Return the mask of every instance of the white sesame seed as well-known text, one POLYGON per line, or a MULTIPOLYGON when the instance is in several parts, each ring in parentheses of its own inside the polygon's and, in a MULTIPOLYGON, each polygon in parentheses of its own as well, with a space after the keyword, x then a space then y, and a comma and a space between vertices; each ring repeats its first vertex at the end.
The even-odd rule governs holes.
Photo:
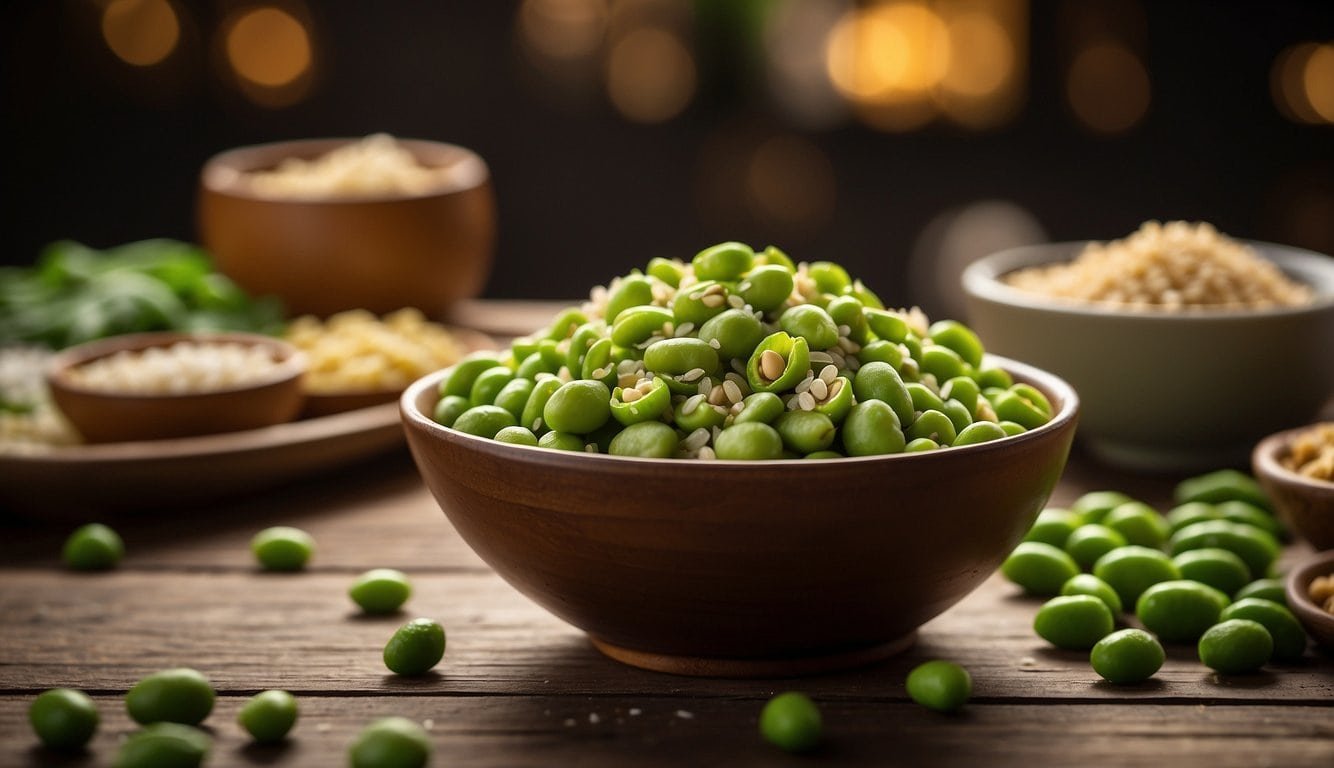
POLYGON ((828 395, 828 384, 821 378, 813 381, 808 389, 809 393, 819 401, 823 401, 828 395))
POLYGON ((734 404, 740 403, 743 398, 743 394, 739 385, 729 377, 722 386, 725 394, 728 401, 734 404))
POLYGON ((678 377, 678 380, 682 382, 693 382, 701 378, 707 372, 702 368, 697 367, 692 369, 691 369, 678 377))
POLYGON ((809 392, 803 392, 798 395, 796 399, 801 410, 809 411, 814 409, 816 405, 815 397, 809 392))
POLYGON ((716 350, 721 349, 721 342, 716 338, 708 340, 709 345, 716 350))
POLYGON ((692 414, 707 398, 701 394, 697 394, 687 399, 681 407, 681 415, 686 416, 692 414))

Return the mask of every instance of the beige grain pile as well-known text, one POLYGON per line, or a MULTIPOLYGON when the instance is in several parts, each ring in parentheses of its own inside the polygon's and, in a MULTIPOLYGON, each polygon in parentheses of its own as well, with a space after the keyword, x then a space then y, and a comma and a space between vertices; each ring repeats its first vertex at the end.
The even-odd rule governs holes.
POLYGON ((1072 262, 1021 269, 1006 276, 1005 281, 1016 288, 1057 298, 1080 302, 1114 304, 1138 310, 1178 311, 1193 308, 1224 309, 1249 309, 1302 306, 1313 301, 1312 289, 1287 277, 1277 266, 1261 257, 1255 250, 1222 234, 1208 223, 1169 222, 1165 224, 1149 221, 1126 238, 1105 243, 1090 243, 1072 262))
POLYGON ((1334 421, 1316 425, 1300 433, 1293 441, 1290 452, 1283 463, 1290 469, 1303 476, 1314 479, 1334 482, 1334 421))

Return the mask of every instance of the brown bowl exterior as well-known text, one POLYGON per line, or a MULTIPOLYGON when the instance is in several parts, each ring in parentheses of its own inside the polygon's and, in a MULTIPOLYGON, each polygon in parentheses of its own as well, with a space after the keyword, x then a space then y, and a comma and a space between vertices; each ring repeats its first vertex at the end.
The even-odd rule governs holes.
POLYGON ((1279 516, 1295 531, 1319 550, 1334 549, 1334 483, 1305 477, 1290 470, 1281 463, 1289 454, 1292 441, 1301 433, 1306 431, 1311 427, 1302 427, 1276 433, 1259 442, 1252 453, 1252 468, 1257 478, 1272 500, 1279 516))
POLYGON ((1326 550, 1315 554, 1292 569, 1285 583, 1285 593, 1289 607, 1302 623, 1311 637, 1321 646, 1334 650, 1334 614, 1330 614, 1314 603, 1309 596, 1309 586, 1316 577, 1334 573, 1334 550, 1326 550))
POLYGON ((191 334, 167 332, 123 335, 76 346, 55 355, 47 379, 54 403, 86 441, 92 443, 125 442, 177 438, 254 429, 290 421, 296 417, 302 405, 300 378, 304 368, 304 358, 294 347, 273 337, 242 333, 191 334), (169 345, 181 341, 210 341, 262 345, 273 350, 276 359, 284 361, 282 376, 252 386, 193 394, 165 395, 118 394, 81 387, 67 379, 67 370, 121 351, 135 351, 169 345))
POLYGON ((313 200, 277 199, 255 196, 239 180, 244 173, 271 168, 287 157, 316 158, 354 139, 329 139, 277 143, 230 150, 209 160, 202 170, 198 202, 198 223, 202 244, 213 253, 218 268, 252 294, 279 296, 290 313, 324 316, 359 307, 381 314, 411 305, 438 319, 458 300, 479 295, 490 272, 496 230, 494 197, 488 169, 479 156, 460 146, 422 141, 400 142, 428 165, 461 164, 461 183, 424 195, 313 200))
MULTIPOLYGON (((789 460, 764 462, 660 460, 581 454, 502 444, 447 429, 429 420, 441 373, 416 381, 400 401, 411 451, 429 488, 463 538, 510 584, 559 617, 586 631, 604 651, 610 646, 641 656, 794 661, 763 669, 783 673, 806 657, 855 657, 862 649, 904 644, 917 627, 957 602, 990 575, 1034 521, 1063 470, 1075 429, 1078 402, 1075 392, 1053 375, 998 359, 1019 378, 1041 387, 1060 413, 1045 427, 1003 441, 927 453, 817 461, 789 460)), ((695 671, 691 666, 646 664, 673 671, 695 671)))

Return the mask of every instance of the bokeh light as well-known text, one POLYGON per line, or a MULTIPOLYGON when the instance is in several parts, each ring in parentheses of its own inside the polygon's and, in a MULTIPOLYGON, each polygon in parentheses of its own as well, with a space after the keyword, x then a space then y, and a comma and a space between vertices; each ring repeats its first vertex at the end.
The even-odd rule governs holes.
POLYGON ((1316 48, 1307 59, 1303 74, 1303 84, 1307 101, 1325 123, 1334 123, 1334 44, 1324 44, 1316 48))
POLYGON ((696 88, 696 67, 693 57, 682 41, 672 32, 652 26, 642 26, 624 33, 613 46, 607 60, 606 84, 609 97, 616 110, 629 120, 644 123, 661 123, 679 114, 690 103, 696 88))
POLYGON ((995 17, 981 12, 969 12, 950 19, 948 26, 951 56, 949 66, 940 84, 946 91, 966 96, 984 96, 1001 88, 1015 71, 1015 52, 1013 43, 1007 31, 995 17))
POLYGON ((845 15, 850 4, 848 0, 782 0, 775 3, 764 27, 763 39, 769 92, 777 105, 794 124, 810 129, 828 128, 842 121, 847 113, 846 103, 831 81, 826 69, 825 43, 840 19, 845 15))
POLYGON ((517 23, 520 40, 534 52, 553 59, 564 60, 587 58, 599 53, 606 32, 608 12, 608 0, 524 0, 518 11, 517 23))
POLYGON ((874 104, 904 100, 905 96, 925 91, 941 81, 949 67, 950 45, 948 31, 938 15, 922 3, 898 2, 879 4, 849 13, 832 30, 825 50, 829 77, 837 88, 850 99, 861 104, 874 104))
POLYGON ((238 11, 224 21, 221 30, 221 47, 225 65, 234 75, 234 80, 242 94, 255 103, 272 108, 290 105, 304 97, 312 81, 315 63, 312 36, 307 23, 295 6, 291 9, 274 6, 257 6, 238 11))
POLYGON ((747 200, 754 216, 763 226, 789 231, 812 232, 828 222, 834 209, 836 184, 832 164, 822 150, 810 141, 798 136, 784 134, 765 139, 751 154, 746 171, 747 200))
POLYGON ((101 17, 101 33, 108 47, 119 59, 134 66, 149 67, 164 61, 177 47, 181 34, 181 26, 176 10, 168 0, 112 0, 103 10, 101 17))
POLYGON ((1138 56, 1123 44, 1107 41, 1091 43, 1080 50, 1071 64, 1066 79, 1066 94, 1073 112, 1081 124, 1095 133, 1107 135, 1121 134, 1135 127, 1146 116, 1151 99, 1151 86, 1148 72, 1138 56))

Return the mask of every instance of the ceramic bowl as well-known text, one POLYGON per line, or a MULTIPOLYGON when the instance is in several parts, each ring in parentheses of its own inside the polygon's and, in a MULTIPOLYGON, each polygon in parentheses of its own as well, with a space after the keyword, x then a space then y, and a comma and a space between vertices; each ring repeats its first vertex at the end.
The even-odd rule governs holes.
POLYGON ((1299 563, 1290 571, 1285 584, 1285 590, 1288 606, 1301 622, 1311 637, 1321 646, 1334 650, 1334 615, 1324 610, 1311 599, 1309 592, 1309 586, 1316 577, 1334 573, 1334 550, 1326 550, 1315 554, 1299 563))
POLYGON ((476 153, 459 146, 429 141, 399 140, 424 166, 454 168, 450 183, 424 194, 345 197, 318 199, 276 199, 255 194, 247 182, 247 173, 274 168, 285 158, 317 158, 356 139, 311 139, 245 147, 224 152, 210 159, 202 169, 198 201, 198 223, 201 242, 212 252, 219 269, 252 294, 280 297, 290 314, 312 314, 323 317, 358 307, 380 314, 412 306, 433 317, 442 318, 456 301, 478 295, 490 273, 495 235, 494 197, 488 167, 476 153))
POLYGON ((999 358, 993 361, 1045 392, 1057 410, 1052 422, 1022 435, 979 445, 921 453, 827 460, 697 461, 590 455, 499 443, 442 427, 430 418, 442 372, 417 380, 399 400, 409 444, 422 476, 462 538, 509 583, 554 614, 587 632, 595 646, 614 659, 645 668, 691 675, 762 676, 812 673, 876 661, 910 646, 918 626, 955 604, 989 576, 1029 528, 1061 475, 1074 434, 1079 401, 1070 386, 1051 374, 999 358))
POLYGON ((1078 391, 1083 405, 1079 440, 1097 456, 1111 464, 1152 471, 1198 471, 1229 465, 1245 466, 1254 443, 1267 434, 1310 421, 1334 391, 1334 258, 1294 248, 1255 242, 1248 243, 1292 277, 1314 288, 1314 303, 1298 308, 1170 313, 1135 312, 1090 304, 1062 302, 1011 287, 1001 278, 1016 269, 1074 259, 1085 243, 1064 243, 1023 247, 999 252, 969 265, 962 274, 968 321, 993 352, 1026 361, 1063 377, 1078 391))
POLYGON ((1308 430, 1309 426, 1284 431, 1265 438, 1256 445, 1252 455, 1252 469, 1273 502, 1277 513, 1293 530, 1308 541, 1317 549, 1334 549, 1334 482, 1302 476, 1282 464, 1289 454, 1292 442, 1299 434, 1308 430))
POLYGON ((53 357, 46 378, 55 404, 85 440, 91 443, 127 442, 186 437, 254 429, 290 421, 297 416, 302 404, 300 380, 304 369, 304 356, 286 342, 262 335, 239 333, 193 334, 166 332, 122 335, 68 348, 53 357), (181 341, 232 343, 262 347, 278 364, 271 375, 248 385, 183 394, 133 394, 88 387, 71 376, 71 370, 120 352, 138 352, 154 347, 167 347, 181 341))

